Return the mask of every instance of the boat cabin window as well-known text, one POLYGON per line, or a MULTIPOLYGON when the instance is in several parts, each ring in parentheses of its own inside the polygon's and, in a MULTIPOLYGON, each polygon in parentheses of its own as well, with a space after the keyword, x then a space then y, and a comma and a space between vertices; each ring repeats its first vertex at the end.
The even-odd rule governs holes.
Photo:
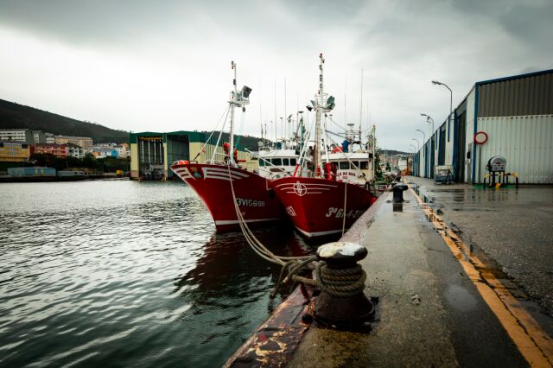
POLYGON ((295 158, 291 158, 290 161, 290 166, 295 166, 296 164, 296 160, 295 158))
POLYGON ((349 170, 350 168, 350 166, 349 161, 343 161, 339 162, 339 169, 342 170, 349 170))
POLYGON ((276 166, 281 166, 282 164, 282 160, 279 158, 274 158, 276 159, 272 159, 272 164, 276 166))
POLYGON ((259 160, 259 166, 265 166, 265 160, 261 158, 259 160))
POLYGON ((361 170, 367 170, 368 168, 368 163, 369 165, 368 161, 361 161, 360 164, 360 166, 359 166, 361 170))
POLYGON ((284 158, 282 159, 283 165, 284 166, 289 166, 289 160, 288 158, 284 158))

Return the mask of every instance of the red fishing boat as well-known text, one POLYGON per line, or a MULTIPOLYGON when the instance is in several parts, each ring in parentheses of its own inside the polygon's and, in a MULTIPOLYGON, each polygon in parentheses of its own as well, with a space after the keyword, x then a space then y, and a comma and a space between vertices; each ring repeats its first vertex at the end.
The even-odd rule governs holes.
MULTIPOLYGON (((321 126, 322 115, 332 110, 334 106, 334 98, 324 94, 323 85, 323 69, 324 59, 321 53, 320 58, 320 65, 319 88, 316 100, 311 108, 316 110, 315 139, 309 150, 304 149, 300 155, 300 163, 297 167, 294 176, 277 179, 271 182, 271 186, 284 206, 289 217, 300 232, 310 238, 334 234, 342 232, 349 228, 369 207, 376 199, 368 189, 368 185, 360 185, 338 180, 336 176, 337 169, 334 163, 329 158, 328 146, 323 142, 329 142, 328 138, 323 136, 323 130, 321 126), (326 154, 326 163, 322 159, 326 154)), ((349 158, 344 153, 344 160, 349 158)))
POLYGON ((192 163, 184 161, 180 161, 173 164, 171 170, 188 184, 200 197, 208 209, 214 221, 217 231, 239 230, 239 225, 233 200, 232 189, 233 189, 238 205, 247 224, 263 223, 282 220, 285 216, 282 205, 276 197, 273 191, 269 186, 269 181, 257 174, 239 168, 222 165, 192 163), (231 189, 231 181, 233 186, 231 189))
MULTIPOLYGON (((238 107, 245 111, 245 107, 249 102, 249 96, 251 89, 245 86, 239 92, 236 88, 236 64, 232 61, 232 67, 234 71, 234 86, 229 103, 230 115, 230 143, 224 143, 224 161, 219 161, 215 158, 219 151, 215 149, 212 159, 206 163, 191 162, 183 160, 173 163, 171 170, 191 187, 200 197, 210 212, 215 224, 217 231, 226 231, 240 229, 233 197, 236 201, 246 223, 251 224, 260 224, 285 219, 285 213, 281 204, 269 184, 269 180, 254 172, 248 171, 240 167, 237 161, 236 148, 232 150, 234 154, 230 154, 230 147, 234 147, 233 125, 234 121, 234 108, 238 107)), ((218 140, 217 147, 221 138, 222 132, 218 140)))

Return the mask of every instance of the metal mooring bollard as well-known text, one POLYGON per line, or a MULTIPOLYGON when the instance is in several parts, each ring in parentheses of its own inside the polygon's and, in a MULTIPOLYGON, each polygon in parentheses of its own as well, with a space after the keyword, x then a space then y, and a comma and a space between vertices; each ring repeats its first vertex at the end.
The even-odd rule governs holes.
POLYGON ((403 192, 407 190, 408 188, 408 186, 404 184, 398 184, 394 186, 392 190, 393 192, 393 203, 400 203, 404 202, 403 196, 403 192))
POLYGON ((336 242, 326 244, 318 248, 317 254, 320 261, 316 273, 317 281, 322 293, 317 297, 314 307, 314 316, 316 321, 325 325, 348 329, 359 327, 365 322, 369 321, 374 315, 374 306, 364 293, 366 273, 357 262, 365 258, 368 252, 364 247, 358 244, 343 242, 336 242))

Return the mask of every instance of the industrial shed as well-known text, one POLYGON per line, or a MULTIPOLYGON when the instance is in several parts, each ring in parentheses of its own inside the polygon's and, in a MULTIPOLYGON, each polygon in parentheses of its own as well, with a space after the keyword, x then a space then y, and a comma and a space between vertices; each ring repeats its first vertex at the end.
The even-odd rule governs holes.
POLYGON ((422 177, 433 177, 433 168, 437 165, 452 165, 454 181, 477 184, 482 183, 487 172, 486 165, 489 159, 494 156, 503 156, 506 160, 507 172, 517 172, 521 183, 536 184, 553 184, 553 69, 538 72, 478 82, 472 88, 465 99, 455 108, 451 117, 442 124, 414 157, 414 175, 422 177), (488 138, 485 144, 479 145, 475 144, 474 137, 478 132, 484 132, 488 138))
MULTIPOLYGON (((131 153, 131 178, 154 179, 162 179, 175 177, 170 168, 173 162, 179 160, 194 160, 203 164, 212 157, 222 161, 224 155, 222 145, 224 141, 218 141, 217 136, 210 136, 207 132, 188 131, 162 132, 151 132, 131 133, 129 138, 131 153)), ((246 161, 245 165, 252 166, 249 153, 246 152, 242 146, 238 146, 238 159, 246 161)))

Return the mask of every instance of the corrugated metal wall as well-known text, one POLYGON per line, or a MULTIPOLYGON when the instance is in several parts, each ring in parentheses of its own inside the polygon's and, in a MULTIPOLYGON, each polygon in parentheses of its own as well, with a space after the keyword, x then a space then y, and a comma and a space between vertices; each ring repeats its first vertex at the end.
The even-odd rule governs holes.
POLYGON ((553 114, 553 72, 546 72, 548 73, 513 79, 481 84, 479 88, 478 113, 478 117, 526 116, 529 115, 544 115, 553 114))
POLYGON ((482 146, 482 155, 481 160, 477 157, 475 182, 481 182, 487 172, 485 168, 487 162, 492 156, 499 155, 505 157, 507 161, 507 172, 518 172, 521 183, 544 184, 553 182, 553 114, 544 116, 491 117, 487 118, 478 118, 478 130, 486 132, 489 138, 487 143, 482 146))

